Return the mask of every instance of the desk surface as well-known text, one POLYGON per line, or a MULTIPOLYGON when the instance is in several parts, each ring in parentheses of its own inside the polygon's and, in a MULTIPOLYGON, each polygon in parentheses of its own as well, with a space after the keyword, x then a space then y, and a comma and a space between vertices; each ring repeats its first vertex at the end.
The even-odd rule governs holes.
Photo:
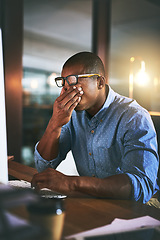
POLYGON ((19 163, 14 161, 8 161, 8 171, 9 175, 21 180, 25 180, 26 181, 31 182, 33 175, 37 173, 37 170, 36 169, 19 163))
POLYGON ((118 200, 96 199, 74 199, 69 198, 65 200, 66 208, 66 217, 64 227, 63 236, 71 235, 72 234, 87 230, 109 224, 116 218, 129 219, 148 215, 157 219, 160 220, 160 210, 155 208, 150 207, 146 205, 130 201, 118 200))
MULTIPOLYGON (((65 204, 66 213, 64 226, 63 233, 63 237, 83 231, 109 224, 116 218, 130 219, 143 216, 148 215, 157 219, 160 220, 160 210, 143 204, 130 201, 122 200, 97 199, 90 198, 68 198, 64 200, 65 204)), ((31 181, 33 174, 37 173, 36 169, 31 168, 12 161, 9 164, 9 174, 19 179, 28 180, 26 181, 31 181)), ((18 211, 18 216, 29 218, 25 209, 22 211, 18 211)))

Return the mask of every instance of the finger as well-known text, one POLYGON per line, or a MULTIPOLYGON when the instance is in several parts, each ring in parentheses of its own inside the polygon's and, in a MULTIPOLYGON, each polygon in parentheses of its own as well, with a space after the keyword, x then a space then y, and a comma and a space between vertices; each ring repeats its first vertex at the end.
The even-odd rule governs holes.
POLYGON ((48 186, 46 182, 37 182, 36 187, 35 185, 35 189, 37 192, 41 192, 39 191, 44 188, 48 188, 48 186))
POLYGON ((44 182, 48 183, 50 180, 51 179, 52 179, 57 171, 57 170, 50 168, 48 168, 43 171, 44 172, 37 173, 34 175, 31 181, 31 186, 34 187, 38 184, 36 183, 40 183, 44 182))
POLYGON ((80 101, 81 99, 82 94, 83 96, 83 91, 82 90, 77 93, 71 94, 73 93, 68 94, 65 99, 65 103, 64 100, 60 105, 61 109, 62 108, 66 107, 67 110, 75 103, 80 101))
POLYGON ((35 187, 36 183, 36 175, 38 174, 35 174, 32 179, 31 182, 31 186, 32 188, 35 187))
POLYGON ((72 112, 76 107, 81 100, 81 97, 78 97, 77 101, 73 103, 70 107, 70 111, 72 112))
POLYGON ((71 110, 75 108, 81 100, 81 95, 83 94, 78 94, 73 97, 73 98, 69 100, 65 107, 67 110, 71 110))
POLYGON ((73 111, 81 100, 81 97, 78 97, 77 100, 71 103, 72 102, 68 103, 68 105, 63 108, 63 112, 68 115, 71 115, 73 111))
POLYGON ((66 90, 64 89, 66 88, 63 88, 62 93, 57 99, 58 102, 62 102, 60 101, 64 100, 66 101, 66 103, 71 99, 77 94, 81 92, 82 91, 82 87, 80 86, 75 86, 71 87, 66 90))
POLYGON ((76 91, 75 90, 75 87, 73 87, 75 86, 71 87, 67 89, 64 88, 66 87, 63 87, 60 95, 57 99, 58 101, 62 101, 66 96, 72 92, 76 91))
POLYGON ((43 181, 44 181, 45 177, 43 173, 42 171, 42 173, 38 173, 34 175, 31 181, 31 185, 32 189, 34 187, 36 187, 37 183, 43 181))

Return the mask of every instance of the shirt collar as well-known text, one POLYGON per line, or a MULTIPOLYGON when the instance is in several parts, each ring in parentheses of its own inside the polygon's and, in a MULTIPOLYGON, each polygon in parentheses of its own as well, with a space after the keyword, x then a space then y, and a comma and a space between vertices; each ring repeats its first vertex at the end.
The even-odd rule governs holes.
POLYGON ((112 87, 108 86, 109 88, 108 95, 106 100, 104 104, 101 109, 100 109, 98 113, 102 111, 103 109, 108 108, 113 101, 114 101, 116 93, 115 95, 115 92, 110 88, 112 87))

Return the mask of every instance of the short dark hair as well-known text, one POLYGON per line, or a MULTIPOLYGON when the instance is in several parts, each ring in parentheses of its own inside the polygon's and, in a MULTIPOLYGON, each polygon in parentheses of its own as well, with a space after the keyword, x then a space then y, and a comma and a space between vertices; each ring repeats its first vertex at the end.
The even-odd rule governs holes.
POLYGON ((89 73, 97 73, 101 75, 105 76, 105 71, 104 66, 101 59, 95 54, 91 52, 86 52, 86 51, 84 52, 80 52, 72 56, 64 63, 63 68, 71 66, 77 64, 79 64, 85 67, 85 68, 88 72, 89 73))

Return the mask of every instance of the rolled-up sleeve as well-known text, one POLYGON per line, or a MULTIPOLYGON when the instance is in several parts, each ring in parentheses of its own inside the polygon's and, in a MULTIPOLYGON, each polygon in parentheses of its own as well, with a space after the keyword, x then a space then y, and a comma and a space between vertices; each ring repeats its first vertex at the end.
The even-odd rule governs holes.
POLYGON ((125 127, 126 129, 125 134, 123 139, 124 143, 124 154, 123 158, 122 165, 123 172, 127 174, 130 179, 132 187, 132 199, 146 203, 152 196, 155 192, 157 187, 157 175, 159 164, 159 158, 157 152, 157 144, 156 133, 152 122, 149 115, 145 113, 141 114, 136 114, 133 118, 129 120, 125 127))
POLYGON ((48 168, 52 168, 56 169, 57 166, 65 159, 67 154, 70 150, 70 136, 69 131, 67 127, 68 126, 64 126, 61 131, 61 133, 59 143, 59 152, 57 158, 53 159, 49 161, 44 159, 40 154, 37 149, 38 142, 35 146, 34 156, 35 166, 39 173, 40 172, 41 172, 48 168))
POLYGON ((35 147, 34 155, 34 159, 36 168, 38 171, 39 172, 41 172, 47 168, 51 167, 50 166, 50 161, 48 161, 42 158, 37 149, 38 142, 35 147))

